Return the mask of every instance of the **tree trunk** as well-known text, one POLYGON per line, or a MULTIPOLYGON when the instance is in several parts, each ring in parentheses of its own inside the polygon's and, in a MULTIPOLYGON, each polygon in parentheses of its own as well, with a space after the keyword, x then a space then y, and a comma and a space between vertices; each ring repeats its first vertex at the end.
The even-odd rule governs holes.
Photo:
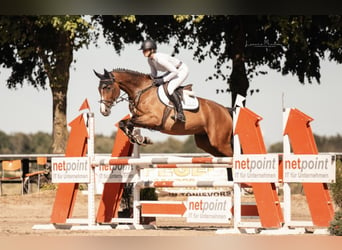
POLYGON ((72 42, 69 38, 69 34, 66 32, 60 34, 59 39, 58 47, 55 52, 56 53, 55 62, 46 66, 50 83, 50 87, 52 92, 53 102, 53 132, 52 153, 61 154, 65 153, 66 146, 68 137, 67 120, 67 94, 69 79, 69 71, 73 58, 73 53, 72 42))
POLYGON ((236 24, 232 49, 232 59, 233 63, 232 72, 230 78, 230 89, 232 92, 232 107, 234 107, 237 95, 240 95, 246 97, 249 86, 249 82, 247 77, 245 65, 245 55, 244 53, 246 41, 246 35, 244 31, 243 17, 236 17, 236 24))
POLYGON ((67 123, 66 115, 67 113, 67 91, 66 89, 51 87, 52 94, 53 98, 53 131, 52 136, 53 134, 52 152, 57 154, 61 154, 65 153, 66 144, 68 136, 67 123))

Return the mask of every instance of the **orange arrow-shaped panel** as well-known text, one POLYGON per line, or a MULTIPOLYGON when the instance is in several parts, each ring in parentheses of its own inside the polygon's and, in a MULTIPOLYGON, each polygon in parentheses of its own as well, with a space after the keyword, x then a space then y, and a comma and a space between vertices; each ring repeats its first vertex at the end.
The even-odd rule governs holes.
POLYGON ((317 154, 318 150, 314 138, 310 125, 310 123, 314 119, 296 109, 291 109, 289 115, 284 131, 284 135, 288 135, 290 140, 293 151, 297 154, 317 154))
MULTIPOLYGON (((52 214, 50 219, 51 223, 65 223, 67 218, 71 218, 78 188, 78 183, 59 183, 57 191, 53 208, 52 214)), ((68 142, 65 155, 67 157, 72 157, 85 156, 87 151, 87 141, 88 133, 87 128, 84 121, 83 115, 80 115, 71 122, 70 121, 71 130, 69 136, 68 142)))
MULTIPOLYGON (((310 126, 310 122, 314 120, 313 119, 300 111, 296 109, 291 109, 289 113, 288 119, 284 131, 284 135, 288 135, 291 145, 294 154, 318 154, 318 149, 310 126)), ((306 196, 312 219, 314 225, 319 226, 325 227, 329 226, 330 222, 333 218, 334 214, 334 211, 327 184, 325 183, 303 183, 304 191, 306 196)))
MULTIPOLYGON (((234 134, 238 135, 243 154, 263 154, 267 153, 266 147, 263 138, 259 123, 262 118, 250 110, 246 108, 240 108, 238 119, 235 128, 234 134)), ((260 218, 261 223, 264 227, 273 228, 279 228, 284 221, 280 205, 279 199, 276 193, 275 183, 251 183, 252 186, 260 218)))
POLYGON ((184 203, 163 203, 157 202, 159 203, 142 203, 142 206, 141 211, 142 215, 151 215, 162 214, 179 215, 183 216, 187 209, 184 203))
POLYGON ((243 149, 243 153, 266 153, 266 148, 263 139, 259 123, 262 119, 262 118, 250 110, 246 108, 241 108, 239 114, 238 120, 236 124, 234 134, 238 134, 240 143, 243 149))

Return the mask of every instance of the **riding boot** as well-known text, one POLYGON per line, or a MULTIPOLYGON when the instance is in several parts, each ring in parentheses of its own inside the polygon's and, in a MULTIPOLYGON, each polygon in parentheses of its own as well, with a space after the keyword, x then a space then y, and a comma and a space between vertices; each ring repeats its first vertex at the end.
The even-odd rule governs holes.
POLYGON ((178 120, 182 122, 185 122, 185 115, 184 115, 182 106, 180 98, 177 94, 177 93, 174 92, 171 96, 170 94, 170 99, 173 103, 176 109, 176 120, 178 120))

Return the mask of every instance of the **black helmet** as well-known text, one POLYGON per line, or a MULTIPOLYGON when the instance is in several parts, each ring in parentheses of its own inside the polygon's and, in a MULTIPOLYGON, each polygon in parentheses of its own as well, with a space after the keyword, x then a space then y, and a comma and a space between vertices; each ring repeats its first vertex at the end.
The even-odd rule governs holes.
POLYGON ((148 39, 144 41, 143 42, 141 46, 140 50, 148 50, 150 49, 155 50, 157 49, 157 45, 156 44, 153 40, 149 39, 148 39))

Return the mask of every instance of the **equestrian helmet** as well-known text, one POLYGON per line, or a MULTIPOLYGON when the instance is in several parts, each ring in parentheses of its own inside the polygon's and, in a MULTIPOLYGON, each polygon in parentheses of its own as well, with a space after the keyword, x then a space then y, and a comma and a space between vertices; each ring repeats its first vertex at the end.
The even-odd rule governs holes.
POLYGON ((157 49, 157 45, 156 44, 153 40, 149 39, 148 39, 144 41, 143 42, 141 46, 140 50, 151 50, 149 49, 155 50, 157 49))

